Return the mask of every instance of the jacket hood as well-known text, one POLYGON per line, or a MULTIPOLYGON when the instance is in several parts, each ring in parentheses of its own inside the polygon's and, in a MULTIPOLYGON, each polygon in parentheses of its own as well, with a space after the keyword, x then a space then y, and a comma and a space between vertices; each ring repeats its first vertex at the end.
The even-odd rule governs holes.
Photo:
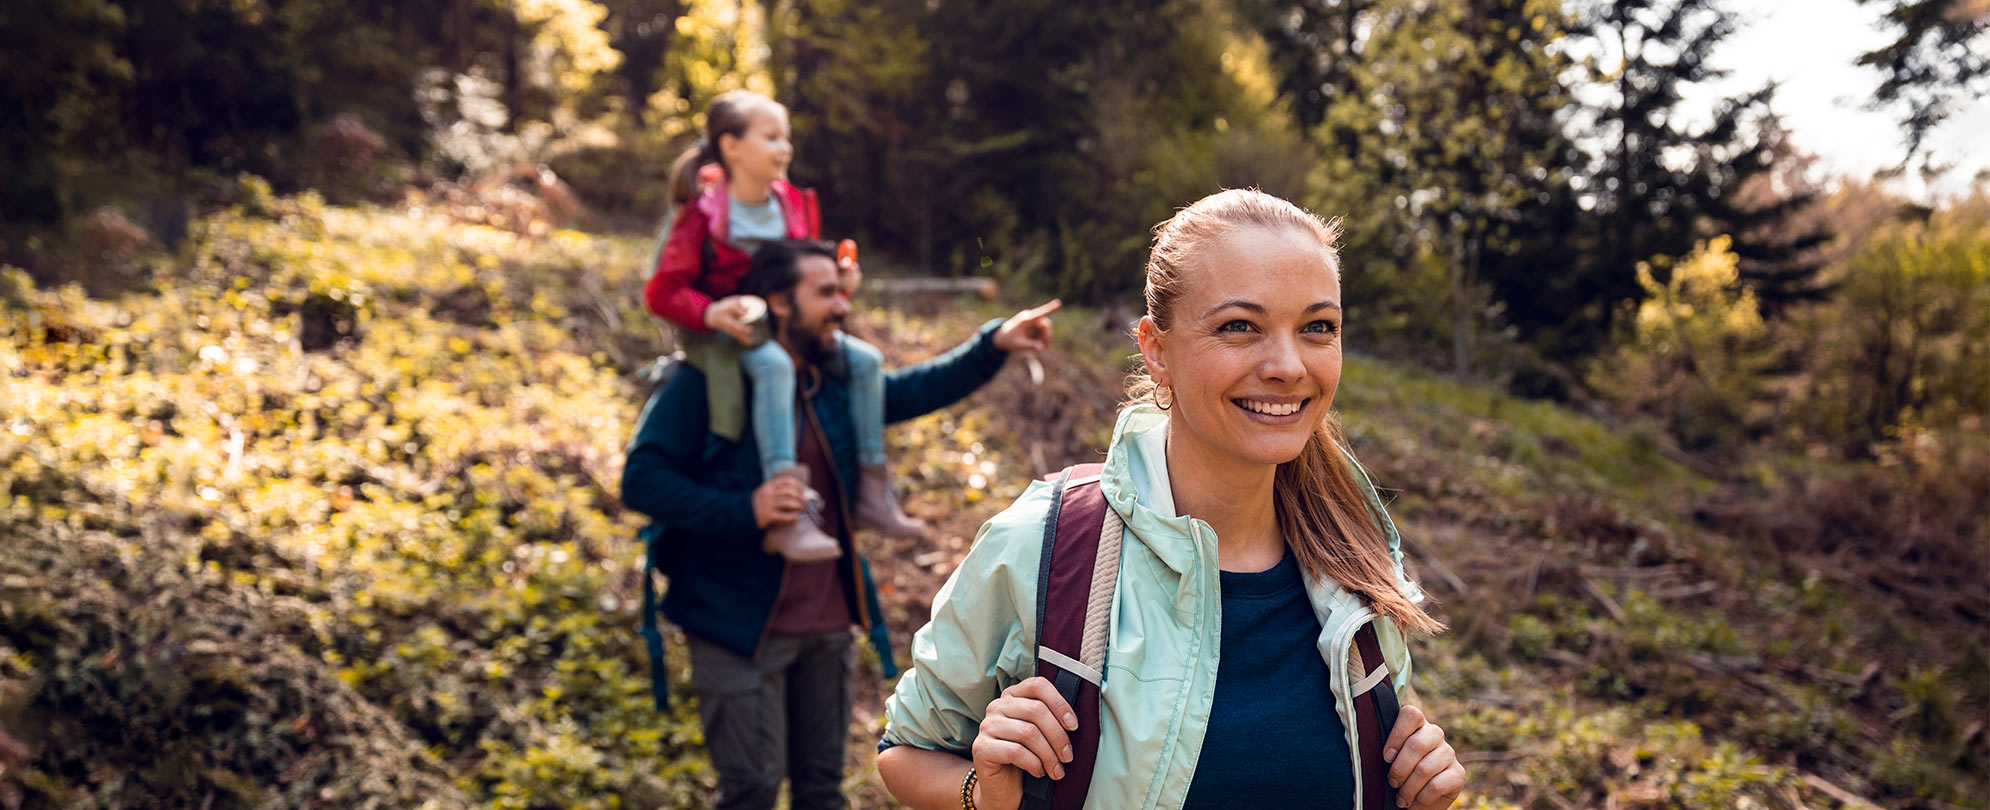
MULTIPOLYGON (((780 203, 790 238, 813 238, 816 228, 816 214, 809 198, 812 192, 805 191, 784 180, 775 180, 770 187, 770 195, 780 203)), ((710 236, 721 243, 730 239, 729 222, 729 206, 727 186, 721 174, 719 182, 706 184, 692 203, 706 218, 710 236)))
POLYGON ((1166 443, 1169 419, 1165 412, 1151 405, 1128 406, 1119 414, 1101 477, 1101 489, 1108 503, 1163 563, 1179 574, 1194 570, 1196 559, 1194 535, 1198 523, 1206 530, 1208 524, 1178 513, 1173 499, 1166 454, 1166 443))

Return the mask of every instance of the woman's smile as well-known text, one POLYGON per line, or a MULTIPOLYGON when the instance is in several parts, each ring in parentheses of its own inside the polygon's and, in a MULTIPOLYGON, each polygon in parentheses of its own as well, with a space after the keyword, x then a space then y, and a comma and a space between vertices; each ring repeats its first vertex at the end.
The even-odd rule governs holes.
POLYGON ((1249 418, 1261 424, 1276 426, 1284 426, 1304 422, 1303 413, 1313 398, 1271 397, 1241 397, 1230 399, 1231 403, 1246 413, 1249 418))

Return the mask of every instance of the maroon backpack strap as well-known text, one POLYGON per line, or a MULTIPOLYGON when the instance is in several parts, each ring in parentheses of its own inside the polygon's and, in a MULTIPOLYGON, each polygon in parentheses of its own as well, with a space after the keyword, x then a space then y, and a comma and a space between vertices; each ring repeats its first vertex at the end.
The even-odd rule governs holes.
POLYGON ((1112 517, 1115 529, 1120 526, 1105 500, 1098 481, 1103 465, 1089 464, 1070 467, 1057 477, 1045 523, 1038 577, 1036 674, 1050 680, 1077 715, 1078 728, 1071 733, 1073 757, 1060 781, 1025 775, 1022 810, 1078 810, 1084 805, 1101 735, 1100 718, 1105 636, 1118 569, 1119 533, 1106 531, 1107 520, 1112 517))
POLYGON ((1390 765, 1383 757, 1384 746, 1397 718, 1399 708, 1393 685, 1381 652, 1373 621, 1357 630, 1354 641, 1365 672, 1353 679, 1356 693, 1351 697, 1356 711, 1358 745, 1362 771, 1362 810, 1385 810, 1396 807, 1396 790, 1389 785, 1387 777, 1390 765))

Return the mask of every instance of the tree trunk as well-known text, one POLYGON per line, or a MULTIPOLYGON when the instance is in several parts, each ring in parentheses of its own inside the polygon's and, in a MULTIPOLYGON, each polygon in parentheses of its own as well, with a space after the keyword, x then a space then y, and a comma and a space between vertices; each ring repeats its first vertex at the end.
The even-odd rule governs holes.
POLYGON ((522 104, 523 84, 521 73, 520 42, 523 32, 514 13, 507 11, 501 15, 503 19, 501 25, 505 42, 502 55, 504 73, 503 96, 506 118, 503 129, 507 133, 516 134, 522 104))
POLYGON ((1469 368, 1468 334, 1471 328, 1470 315, 1466 301, 1465 269, 1466 255, 1465 236, 1461 235, 1453 240, 1452 265, 1450 273, 1454 375, 1462 378, 1467 375, 1469 368))

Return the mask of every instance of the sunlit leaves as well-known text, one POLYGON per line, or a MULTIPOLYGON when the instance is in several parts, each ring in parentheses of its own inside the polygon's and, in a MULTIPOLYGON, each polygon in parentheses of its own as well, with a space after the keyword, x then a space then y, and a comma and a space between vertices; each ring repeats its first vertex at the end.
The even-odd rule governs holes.
MULTIPOLYGON (((0 310, 0 460, 0 517, 56 530, 128 534, 126 564, 186 572, 177 593, 252 591, 304 597, 311 630, 243 629, 257 643, 293 647, 432 746, 471 798, 503 806, 612 806, 621 790, 677 768, 671 719, 654 713, 633 632, 639 517, 623 512, 610 494, 638 396, 597 348, 612 329, 581 287, 623 290, 637 283, 639 244, 564 231, 542 241, 453 221, 432 211, 329 208, 310 197, 267 201, 268 209, 229 211, 197 223, 185 260, 157 280, 156 291, 97 301, 72 288, 39 290, 10 275, 28 306, 0 310), (299 342, 314 317, 350 317, 352 328, 307 351, 299 342), (181 515, 189 530, 157 528, 160 515, 181 515), (325 311, 299 305, 314 297, 340 305, 325 311)), ((0 642, 0 651, 55 662, 106 653, 89 647, 15 650, 0 642)), ((654 328, 634 316, 617 320, 633 340, 653 340, 654 328)), ((156 803, 142 792, 123 794, 130 804, 156 803)), ((75 607, 45 603, 58 617, 75 607)), ((696 780, 662 792, 695 791, 696 780)))

